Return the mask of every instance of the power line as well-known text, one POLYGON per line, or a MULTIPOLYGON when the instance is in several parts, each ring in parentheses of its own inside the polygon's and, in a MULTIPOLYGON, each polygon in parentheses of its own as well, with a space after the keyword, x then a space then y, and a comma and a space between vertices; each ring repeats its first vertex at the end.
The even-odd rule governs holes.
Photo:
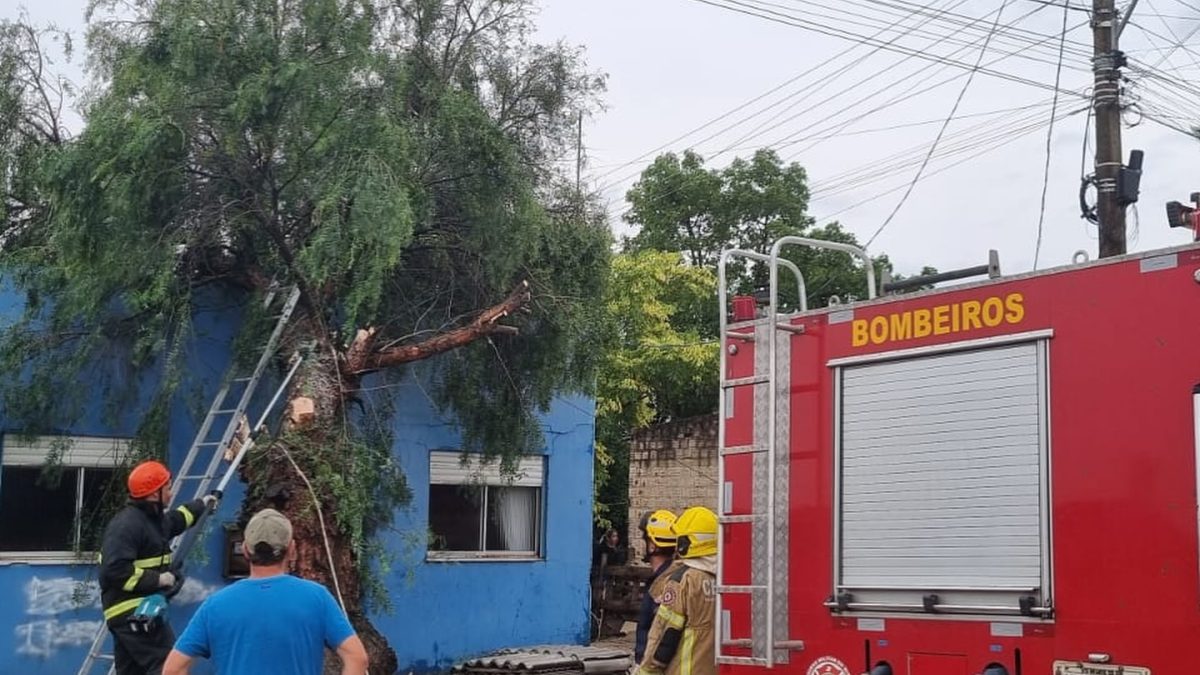
POLYGON ((1051 1, 1053 0, 1029 0, 1029 1, 1049 7, 1063 7, 1065 12, 1071 10, 1091 13, 1090 10, 1086 7, 1070 5, 1069 0, 1051 1))
MULTIPOLYGON (((933 74, 918 82, 912 87, 882 104, 866 111, 838 126, 839 131, 874 113, 889 107, 898 102, 902 102, 910 98, 930 91, 957 79, 961 75, 956 75, 912 93, 916 86, 931 79, 933 74)), ((780 147, 787 147, 800 141, 798 140, 790 140, 816 125, 810 125, 780 139, 775 143, 780 147)), ((834 114, 848 110, 874 97, 876 94, 870 94, 834 114)), ((811 143, 788 157, 789 160, 800 155, 816 146, 816 143, 811 143)), ((1004 54, 990 61, 985 65, 992 65, 1005 59, 1010 54, 1004 54)), ((1075 26, 1071 30, 1087 25, 1087 21, 1075 26)), ((896 82, 902 82, 918 72, 896 82)), ((1020 18, 1028 17, 1031 13, 1020 18)), ((1081 94, 1081 98, 1088 98, 1081 94)))
MULTIPOLYGON (((801 18, 769 10, 763 10, 766 14, 749 11, 757 8, 739 0, 690 0, 692 1, 781 24, 829 36, 866 44, 879 44, 878 42, 854 33, 805 20, 801 18)), ((966 63, 932 55, 912 48, 893 45, 883 45, 884 49, 907 55, 911 55, 963 69, 1038 88, 1049 89, 1051 85, 1015 75, 982 67, 978 68, 966 63)))
MULTIPOLYGON (((1200 62, 1198 62, 1195 54, 1189 49, 1185 47, 1186 43, 1200 28, 1200 24, 1194 27, 1192 31, 1187 37, 1180 39, 1178 35, 1165 18, 1159 15, 1159 20, 1175 41, 1171 50, 1163 57, 1164 59, 1175 53, 1178 49, 1182 48, 1194 65, 1200 68, 1200 62)), ((1147 4, 1153 11, 1157 11, 1151 0, 1147 0, 1147 4)))
MULTIPOLYGON (((1047 122, 1043 121, 1035 125, 1003 136, 999 142, 982 148, 975 153, 924 175, 921 180, 926 180, 984 155, 988 153, 1016 142, 1025 136, 1041 129, 1047 122)), ((820 217, 814 217, 814 222, 828 222, 837 216, 875 201, 881 198, 900 191, 906 189, 907 184, 901 184, 832 212, 824 214, 820 217)), ((1058 115, 1058 120, 1089 110, 1089 106, 1058 115)))
MULTIPOLYGON (((867 249, 873 242, 887 227, 902 207, 920 179, 922 173, 927 165, 943 135, 953 118, 970 85, 973 81, 974 76, 982 62, 989 44, 991 33, 981 48, 975 65, 959 93, 951 110, 929 150, 926 156, 905 193, 889 215, 863 246, 867 249)), ((999 20, 1009 0, 1004 0, 993 24, 993 34, 999 25, 999 20)), ((1053 91, 1058 92, 1057 84, 1053 91)))
MULTIPOLYGON (((932 29, 913 32, 917 36, 936 44, 973 44, 963 35, 973 32, 979 36, 987 35, 987 27, 978 25, 983 17, 971 17, 943 10, 929 15, 930 8, 919 4, 887 2, 879 0, 839 0, 835 7, 812 0, 789 0, 797 5, 825 9, 836 13, 832 15, 805 9, 804 19, 821 18, 851 26, 870 27, 875 24, 890 25, 896 23, 896 15, 926 15, 930 17, 926 24, 933 23, 932 29), (847 10, 847 7, 860 7, 862 11, 847 10)), ((1048 36, 1021 28, 1014 27, 995 35, 992 40, 998 45, 1003 43, 1031 45, 1030 49, 1018 53, 1018 58, 1054 65, 1055 52, 1052 48, 1045 59, 1037 56, 1036 42, 1033 38, 1047 38, 1048 36)), ((786 13, 798 9, 769 0, 740 0, 739 4, 783 16, 794 16, 786 13), (770 12, 771 8, 782 9, 782 13, 770 12)), ((1079 62, 1090 69, 1090 50, 1083 50, 1081 42, 1079 48, 1072 47, 1072 52, 1079 62)))
MULTIPOLYGON (((612 169, 600 175, 599 179, 603 179, 624 168, 633 165, 651 155, 665 149, 687 137, 705 129, 735 114, 768 96, 785 88, 807 74, 814 72, 821 67, 828 64, 840 56, 848 53, 858 46, 849 48, 816 66, 798 74, 785 82, 745 102, 714 119, 710 120, 705 124, 674 139, 633 159, 628 162, 620 163, 620 165, 611 165, 612 169)), ((913 14, 921 14, 930 18, 923 23, 928 23, 932 20, 947 20, 948 16, 955 19, 953 23, 961 28, 973 28, 973 25, 979 23, 979 19, 966 16, 966 14, 953 13, 953 9, 960 6, 965 3, 961 1, 950 7, 934 11, 932 7, 916 4, 902 0, 897 0, 893 2, 884 2, 876 0, 872 0, 871 4, 895 8, 893 15, 901 8, 905 8, 913 14), (957 20, 959 19, 971 19, 967 20, 957 20)), ((776 107, 788 100, 799 95, 801 91, 797 91, 792 94, 787 96, 782 100, 774 103, 759 112, 752 114, 725 127, 702 141, 695 144, 696 145, 706 142, 715 137, 721 135, 737 126, 757 117, 768 109, 776 107)), ((640 172, 636 172, 628 177, 612 181, 599 187, 599 191, 604 191, 615 185, 617 185, 635 177, 640 172)), ((1009 25, 1009 32, 1017 32, 1031 36, 1043 37, 1041 33, 1018 28, 1014 25, 1009 25)), ((921 27, 918 25, 893 38, 891 42, 897 40, 901 37, 907 35, 917 35, 917 30, 921 27)), ((877 37, 888 31, 893 26, 889 26, 875 33, 871 38, 877 37)), ((1031 47, 1037 47, 1041 44, 1049 41, 1053 37, 1045 37, 1044 40, 1031 44, 1031 47)), ((1078 52, 1082 59, 1090 59, 1090 53, 1084 52, 1078 52)), ((941 38, 945 36, 941 34, 937 34, 933 38, 941 38)), ((1072 41, 1068 41, 1069 43, 1082 45, 1082 43, 1072 41)), ((1018 50, 1012 53, 1018 55, 1023 55, 1018 50)), ((753 0, 751 1, 766 2, 766 0, 753 0)), ((827 5, 823 5, 817 4, 817 6, 828 7, 827 5)), ((798 2, 805 0, 791 0, 798 2)), ((859 5, 862 5, 862 1, 859 1, 859 5)), ((862 60, 864 59, 859 59, 856 63, 862 60)), ((739 140, 737 143, 743 142, 739 140)))
MULTIPOLYGON (((919 165, 926 154, 930 144, 917 144, 886 157, 869 161, 855 168, 813 183, 811 192, 825 197, 881 181, 919 165)), ((1044 120, 1044 113, 1037 111, 1020 113, 1006 115, 1000 120, 988 120, 945 136, 932 158, 953 156, 1005 135, 1032 122, 1044 120), (1006 119, 1012 120, 1002 123, 1006 119)), ((937 122, 944 123, 944 117, 937 122)))
POLYGON ((1185 37, 1181 41, 1176 37, 1175 42, 1168 38, 1152 30, 1140 23, 1130 21, 1130 23, 1149 35, 1157 37, 1172 45, 1166 52, 1155 64, 1148 67, 1152 71, 1156 70, 1176 52, 1181 49, 1195 57, 1195 52, 1186 45, 1187 41, 1191 39, 1200 29, 1200 23, 1185 37))
MULTIPOLYGON (((869 77, 854 84, 790 117, 783 120, 777 125, 767 130, 768 132, 793 120, 805 113, 813 110, 823 104, 833 100, 847 92, 857 90, 859 85, 884 74, 900 64, 914 57, 910 54, 901 61, 869 77)), ((885 89, 869 92, 862 97, 833 113, 834 116, 853 109, 859 105, 873 99, 879 94, 908 80, 936 66, 936 63, 930 63, 914 72, 892 82, 885 89)), ((777 139, 770 145, 780 148, 788 147, 798 142, 797 137, 817 124, 828 121, 828 117, 777 139)), ((885 108, 898 101, 904 100, 913 87, 906 92, 891 99, 886 103, 871 110, 855 119, 861 119, 867 115, 885 108)), ((960 76, 956 75, 930 87, 921 90, 918 94, 924 93, 956 79, 960 76)), ((1020 52, 1016 49, 991 61, 986 65, 992 65, 1020 52)), ((950 54, 952 56, 969 51, 969 48, 980 44, 981 40, 973 43, 967 47, 956 50, 950 54)), ((1013 21, 1011 25, 1039 11, 1040 7, 1013 21)), ((927 81, 936 75, 936 71, 921 80, 917 84, 927 81)))
POLYGON ((1174 0, 1179 4, 1200 14, 1200 6, 1194 5, 1189 2, 1185 0, 1174 0))
POLYGON ((1064 46, 1069 12, 1069 6, 1064 3, 1063 18, 1063 40, 1060 45, 1059 67, 1056 72, 1054 98, 1047 132, 1043 184, 1041 193, 1039 217, 1037 231, 1033 269, 1037 270, 1043 238, 1043 233, 1050 168, 1053 131, 1055 118, 1057 114, 1058 100, 1058 86, 1061 78, 1062 50, 1064 46))
MULTIPOLYGON (((937 124, 942 122, 944 118, 940 118, 900 123, 881 127, 876 127, 847 132, 833 132, 807 139, 811 141, 823 141, 838 138, 851 137, 937 124)), ((956 116, 956 120, 960 120, 994 116, 1009 113, 1023 111, 1042 105, 1042 103, 1035 103, 1026 105, 966 114, 956 116)), ((758 148, 762 146, 756 145, 747 145, 730 149, 736 151, 758 148)))
MULTIPOLYGON (((761 136, 804 113, 815 109, 825 103, 833 100, 842 94, 855 89, 856 85, 854 85, 807 108, 802 112, 792 116, 787 119, 756 135, 761 136)), ((912 88, 898 95, 886 103, 862 114, 842 125, 840 128, 844 128, 855 121, 863 118, 869 114, 888 107, 898 101, 904 100, 914 88, 912 88)), ((815 126, 810 125, 795 132, 775 141, 773 145, 779 147, 784 147, 798 141, 788 142, 784 142, 815 126)), ((920 70, 889 84, 885 89, 893 87, 902 82, 913 77, 930 68, 939 65, 936 63, 932 63, 924 67, 920 70)), ((863 102, 877 95, 874 93, 869 93, 862 98, 846 106, 833 114, 836 115, 854 108, 863 102)), ((1044 8, 1045 7, 1039 7, 1023 15, 1009 24, 1008 26, 1014 25, 1023 19, 1028 17, 1044 8)), ((937 87, 954 80, 958 77, 953 77, 945 80, 934 85, 921 90, 918 94, 923 93, 937 87)), ((1017 52, 1016 51, 1007 53, 989 61, 987 65, 991 65, 999 62, 1017 52)), ((681 188, 674 188, 665 192, 656 195, 652 195, 652 198, 659 199, 667 197, 674 192, 681 188)), ((719 152, 716 156, 728 151, 735 146, 731 145, 719 152)), ((966 51, 965 49, 960 49, 953 52, 956 54, 966 51)), ((1055 38, 1051 37, 1047 37, 1042 41, 1046 42, 1055 38)), ((891 64, 888 69, 895 68, 898 64, 891 64)), ((931 78, 927 77, 917 83, 926 81, 931 78)), ((860 80, 857 84, 860 84, 867 80, 860 80)), ((995 33, 989 31, 989 35, 995 33)), ((942 68, 948 67, 943 64, 942 68)), ((912 57, 908 56, 905 60, 912 57)), ((1086 22, 1080 25, 1086 25, 1086 22)), ((810 144, 811 147, 816 144, 810 144)), ((823 121, 827 120, 828 116, 823 121)))
MULTIPOLYGON (((690 131, 637 157, 616 169, 602 174, 598 179, 602 179, 672 145, 729 117, 763 99, 783 89, 864 45, 854 44, 814 66, 803 71, 785 82, 690 131)), ((693 145, 698 146, 730 130, 803 93, 805 88, 789 95, 758 112, 744 118, 718 131, 693 145)), ((639 171, 630 176, 600 187, 601 191, 638 175, 639 171)), ((878 31, 870 38, 875 38, 888 32, 895 27, 889 27, 878 31)), ((952 8, 964 4, 967 0, 959 0, 952 8)), ((862 62, 861 58, 853 63, 862 62)), ((868 54, 877 52, 878 48, 868 54)))
MULTIPOLYGON (((753 138, 760 137, 759 131, 776 120, 782 115, 793 109, 799 102, 781 111, 733 142, 719 153, 718 156, 727 152, 735 146, 753 138)), ((887 44, 892 44, 906 35, 912 34, 921 27, 934 20, 936 14, 902 32, 898 32, 887 44)), ((764 133, 768 133, 782 124, 839 96, 847 90, 843 90, 837 94, 807 108, 803 111, 784 120, 778 125, 770 126, 764 133)), ((879 52, 883 47, 877 47, 834 74, 834 77, 841 74, 864 62, 869 57, 879 52)), ((865 79, 857 81, 851 88, 856 87, 889 71, 912 57, 910 55, 865 79)), ((966 0, 961 0, 957 3, 940 11, 946 12, 965 3, 966 0)), ((876 37, 885 31, 881 31, 871 37, 876 37)))

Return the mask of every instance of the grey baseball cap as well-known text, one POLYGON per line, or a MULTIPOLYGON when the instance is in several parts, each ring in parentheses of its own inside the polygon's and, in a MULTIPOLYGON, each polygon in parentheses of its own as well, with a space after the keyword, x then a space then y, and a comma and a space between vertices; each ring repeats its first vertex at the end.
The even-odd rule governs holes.
POLYGON ((248 551, 252 551, 258 543, 267 543, 273 550, 282 551, 292 539, 293 529, 289 520, 281 513, 274 509, 268 508, 258 512, 251 518, 244 531, 244 546, 248 551))

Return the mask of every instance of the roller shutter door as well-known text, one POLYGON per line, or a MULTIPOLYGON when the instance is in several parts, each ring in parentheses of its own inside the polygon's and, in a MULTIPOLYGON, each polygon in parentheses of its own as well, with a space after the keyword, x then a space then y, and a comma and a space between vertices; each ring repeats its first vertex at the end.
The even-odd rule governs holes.
POLYGON ((1045 365, 1040 342, 843 367, 841 375, 840 444, 840 588, 859 597, 919 605, 924 594, 945 591, 961 593, 964 603, 1015 604, 1015 598, 994 597, 1007 592, 1022 596, 1041 590, 1046 582, 1044 541, 1045 365))

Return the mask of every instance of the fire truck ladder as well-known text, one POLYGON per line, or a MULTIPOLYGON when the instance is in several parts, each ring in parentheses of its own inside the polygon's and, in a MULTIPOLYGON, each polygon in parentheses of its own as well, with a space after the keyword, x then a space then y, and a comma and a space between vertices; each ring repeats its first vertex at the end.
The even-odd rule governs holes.
POLYGON ((721 386, 718 420, 718 516, 722 525, 718 532, 718 549, 721 559, 717 568, 716 614, 721 624, 717 634, 716 656, 718 663, 772 667, 789 661, 790 651, 804 649, 803 641, 790 639, 788 620, 788 558, 790 435, 790 338, 803 330, 779 314, 778 268, 782 266, 791 271, 798 284, 800 312, 807 311, 807 295, 802 273, 793 263, 779 256, 783 246, 801 245, 850 253, 865 262, 869 298, 875 298, 874 264, 862 249, 841 243, 798 237, 785 237, 776 241, 769 255, 734 249, 723 251, 718 265, 721 351, 720 358, 721 386), (728 287, 726 267, 737 257, 770 264, 769 308, 766 322, 755 321, 751 332, 729 331, 727 310, 728 287), (751 583, 747 585, 725 585, 724 556, 725 524, 751 523, 751 583), (750 446, 727 446, 726 424, 734 388, 742 386, 754 386, 753 439, 750 446), (726 457, 753 453, 753 512, 745 514, 733 514, 733 484, 726 481, 726 457), (731 612, 723 608, 725 594, 750 594, 751 636, 748 640, 731 638, 731 612), (755 342, 754 374, 748 377, 728 378, 727 357, 737 349, 736 341, 755 342), (750 656, 726 655, 725 648, 750 648, 750 656))
MULTIPOLYGON (((776 642, 775 635, 786 633, 786 611, 776 612, 781 603, 786 603, 786 565, 773 564, 775 550, 786 551, 786 545, 775 549, 779 537, 786 543, 786 510, 781 514, 777 507, 775 487, 783 487, 783 504, 786 509, 787 436, 780 438, 769 424, 768 409, 773 409, 777 388, 775 360, 779 325, 776 304, 772 297, 768 322, 757 321, 733 331, 729 329, 726 309, 728 294, 727 266, 732 260, 743 259, 758 262, 770 262, 768 255, 730 248, 722 252, 718 268, 721 348, 720 360, 721 386, 718 420, 718 518, 722 525, 718 530, 718 553, 724 557, 726 525, 747 523, 751 525, 751 576, 749 585, 730 585, 726 584, 723 558, 717 568, 716 615, 720 621, 716 648, 717 662, 727 664, 771 666, 788 661, 787 646, 776 642), (728 446, 725 441, 727 416, 731 413, 734 390, 744 386, 754 387, 754 419, 752 443, 747 446, 728 446), (751 513, 733 514, 733 483, 726 481, 725 465, 727 456, 753 454, 753 504, 751 513), (751 635, 749 639, 732 639, 731 612, 723 607, 725 594, 746 594, 750 595, 751 635), (736 353, 738 341, 755 343, 754 375, 729 379, 727 361, 729 353, 736 353), (732 656, 725 653, 726 648, 750 648, 751 656, 732 656), (770 658, 768 645, 775 645, 774 658, 770 658), (783 482, 778 481, 781 466, 783 482), (784 619, 781 626, 774 617, 784 619)), ((795 265, 786 260, 780 262, 791 271, 796 280, 801 312, 807 309, 807 294, 803 276, 795 265)))
MULTIPOLYGON (((258 384, 275 354, 284 331, 299 300, 300 290, 294 287, 284 302, 273 330, 252 372, 245 376, 227 377, 218 391, 199 429, 171 486, 172 507, 181 501, 190 501, 208 494, 214 480, 223 474, 218 490, 223 491, 233 472, 253 442, 253 438, 243 441, 242 448, 222 472, 221 465, 234 438, 246 424, 244 419, 258 384), (210 439, 210 433, 217 424, 224 425, 219 439, 210 439), (202 473, 191 473, 198 462, 205 467, 202 473)), ((102 620, 77 675, 90 675, 98 662, 108 663, 106 674, 111 675, 115 672, 113 653, 102 651, 109 634, 106 625, 102 620)), ((293 356, 289 372, 262 414, 262 418, 254 428, 244 430, 252 434, 260 430, 302 361, 298 356, 293 356)), ((271 290, 263 304, 268 308, 278 294, 271 290)), ((171 551, 176 552, 183 536, 172 540, 171 551)), ((235 361, 229 372, 232 376, 238 367, 235 361)))

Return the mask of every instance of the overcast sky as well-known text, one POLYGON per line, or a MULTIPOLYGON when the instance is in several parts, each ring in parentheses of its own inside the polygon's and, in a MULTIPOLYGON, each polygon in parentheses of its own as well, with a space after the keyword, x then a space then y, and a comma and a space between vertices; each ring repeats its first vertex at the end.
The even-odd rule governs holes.
MULTIPOLYGON (((962 99, 920 181, 890 224, 871 245, 872 254, 887 252, 903 273, 927 264, 947 269, 984 263, 989 248, 998 249, 1004 273, 1028 271, 1033 265, 1059 41, 1064 12, 1058 0, 712 0, 786 21, 890 41, 891 51, 715 7, 698 0, 542 0, 538 38, 584 45, 591 66, 608 74, 607 109, 585 123, 586 181, 608 199, 615 229, 623 232, 624 193, 659 146, 678 151, 694 147, 715 167, 765 146, 806 167, 814 195, 809 212, 823 222, 836 219, 866 242, 896 207, 960 94, 962 99), (920 50, 972 66, 999 10, 1001 30, 989 42, 982 69, 962 94, 968 69, 905 55, 920 50), (693 130, 791 80, 790 84, 702 130, 693 130), (923 17, 912 13, 917 4, 931 8, 923 17)), ((1200 76, 1200 0, 1141 0, 1120 45, 1140 67, 1156 66, 1153 78, 1127 70, 1131 97, 1142 109, 1128 112, 1124 149, 1139 148, 1147 153, 1138 216, 1130 215, 1130 250, 1143 250, 1188 241, 1184 231, 1167 229, 1163 204, 1200 190, 1200 143, 1147 118, 1187 128, 1200 95, 1200 76)), ((1070 28, 1054 130, 1040 267, 1068 263, 1079 248, 1096 255, 1095 229, 1079 217, 1078 194, 1086 115, 1091 37, 1085 11, 1066 11, 1070 28)), ((0 0, 0 16, 13 19, 24 4, 34 22, 50 21, 81 35, 84 0, 58 0, 36 4, 0 0)))

